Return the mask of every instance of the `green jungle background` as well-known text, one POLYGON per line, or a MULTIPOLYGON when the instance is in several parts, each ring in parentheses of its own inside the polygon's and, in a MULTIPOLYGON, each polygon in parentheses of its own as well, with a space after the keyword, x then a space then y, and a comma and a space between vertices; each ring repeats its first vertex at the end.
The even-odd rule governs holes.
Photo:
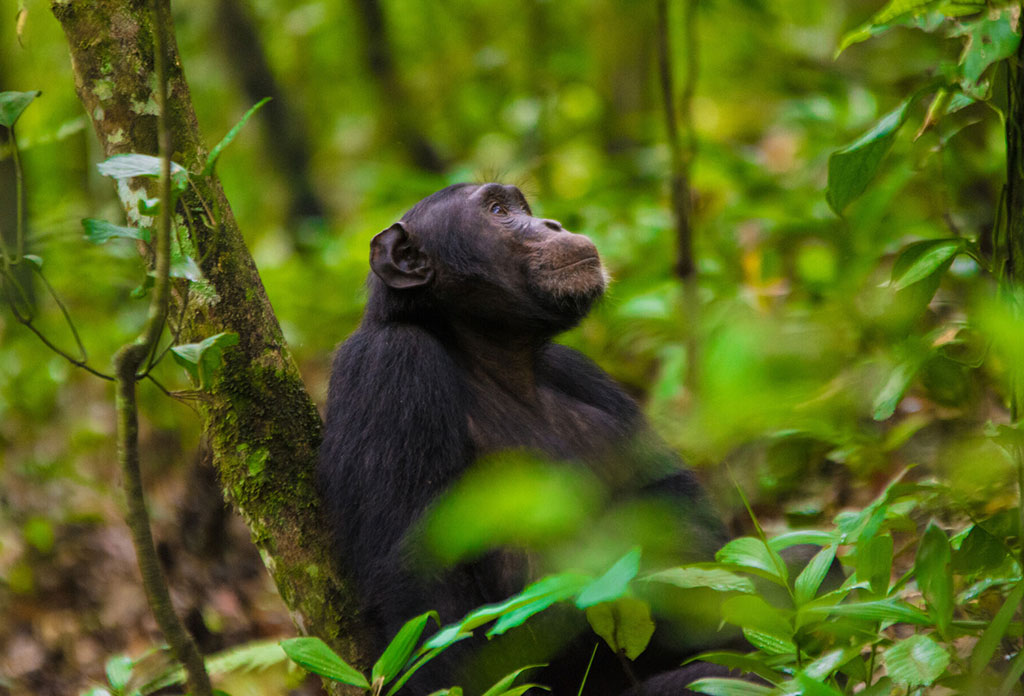
MULTIPOLYGON (((992 672, 985 685, 1018 693, 1021 600, 1017 479, 1021 470, 1013 381, 1024 350, 1015 285, 1004 255, 1007 93, 1018 63, 1020 4, 1000 2, 882 2, 880 0, 702 0, 669 4, 669 34, 682 163, 688 165, 696 279, 684 283, 676 272, 676 229, 669 184, 673 172, 658 60, 656 3, 637 0, 176 0, 174 27, 201 128, 212 146, 262 97, 270 97, 218 161, 218 172, 309 391, 321 408, 333 349, 358 324, 364 302, 369 240, 416 201, 451 182, 497 180, 520 185, 538 214, 592 237, 615 280, 606 297, 580 327, 559 339, 591 356, 643 403, 658 432, 698 470, 737 534, 758 534, 741 499, 740 488, 767 535, 861 519, 859 532, 837 538, 847 571, 874 577, 875 600, 908 603, 931 618, 898 626, 885 614, 858 646, 865 656, 858 683, 878 686, 875 656, 917 635, 942 651, 921 676, 886 675, 891 692, 983 689, 962 679, 992 672), (929 530, 939 530, 946 590, 915 580, 931 568, 919 557, 929 530), (868 519, 871 533, 896 542, 869 568, 856 543, 868 519), (899 490, 885 486, 909 466, 899 490), (998 635, 985 632, 1002 607, 998 635)), ((0 694, 70 694, 107 681, 104 664, 114 654, 136 658, 161 642, 138 582, 131 544, 122 517, 115 457, 113 387, 70 365, 0 307, 0 694)), ((149 305, 134 292, 147 275, 134 246, 122 240, 92 244, 83 234, 83 218, 124 223, 114 184, 94 167, 103 157, 75 92, 67 43, 46 2, 0 0, 0 91, 42 90, 16 123, 26 189, 27 252, 41 258, 46 279, 66 305, 94 366, 105 369, 115 349, 136 335, 149 305)), ((179 610, 205 652, 295 634, 245 527, 226 506, 200 448, 201 421, 188 403, 141 385, 143 465, 156 538, 179 610)), ((316 693, 282 662, 235 670, 220 687, 234 694, 316 693)), ((73 347, 73 339, 50 292, 30 273, 39 329, 56 344, 73 347)), ((16 228, 14 172, 6 129, 0 128, 0 228, 8 241, 16 228)), ((190 388, 187 372, 164 360, 156 376, 171 391, 190 388)), ((815 678, 843 693, 838 665, 815 678)))

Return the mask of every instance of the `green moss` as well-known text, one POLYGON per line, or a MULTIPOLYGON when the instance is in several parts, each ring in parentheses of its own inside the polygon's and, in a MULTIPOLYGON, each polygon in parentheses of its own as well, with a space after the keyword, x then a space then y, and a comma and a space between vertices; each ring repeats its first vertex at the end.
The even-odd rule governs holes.
POLYGON ((250 477, 256 477, 263 473, 269 456, 268 450, 263 448, 245 458, 248 471, 250 477))

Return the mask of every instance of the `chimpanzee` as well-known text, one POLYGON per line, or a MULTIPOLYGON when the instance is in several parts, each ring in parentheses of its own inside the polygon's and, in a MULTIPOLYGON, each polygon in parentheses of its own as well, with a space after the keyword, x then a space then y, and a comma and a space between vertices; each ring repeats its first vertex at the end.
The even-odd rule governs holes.
MULTIPOLYGON (((635 402, 604 372, 579 353, 551 340, 579 322, 604 291, 609 278, 590 239, 567 231, 555 220, 534 217, 524 196, 515 186, 454 184, 424 199, 371 241, 368 303, 360 328, 340 346, 334 359, 318 476, 344 566, 351 571, 366 620, 376 634, 378 652, 408 618, 433 608, 447 624, 483 604, 499 601, 520 590, 528 579, 527 563, 514 554, 497 552, 430 577, 416 571, 409 535, 429 505, 482 456, 508 450, 530 450, 552 460, 583 465, 622 495, 670 501, 684 528, 680 560, 709 559, 727 537, 695 478, 651 431, 635 402)), ((553 685, 555 694, 576 692, 597 638, 591 633, 580 650, 565 645, 541 680, 553 685)), ((644 664, 644 653, 632 679, 652 677, 643 690, 648 695, 682 693, 682 680, 661 672, 680 665, 681 655, 644 664)), ((458 649, 445 661, 439 660, 410 686, 422 694, 460 682, 458 649)), ((605 675, 595 666, 587 682, 587 693, 622 693, 631 683, 616 660, 605 675)))

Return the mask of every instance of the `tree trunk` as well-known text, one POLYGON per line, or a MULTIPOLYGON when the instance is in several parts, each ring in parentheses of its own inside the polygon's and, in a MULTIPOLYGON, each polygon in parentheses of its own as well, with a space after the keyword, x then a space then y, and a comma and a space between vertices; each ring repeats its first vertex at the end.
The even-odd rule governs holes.
MULTIPOLYGON (((169 124, 174 160, 191 172, 191 185, 181 197, 176 211, 177 224, 203 273, 203 281, 175 288, 176 317, 187 302, 178 343, 194 342, 226 330, 239 334, 239 345, 224 351, 223 364, 201 405, 206 433, 225 492, 242 514, 300 632, 318 635, 354 664, 365 665, 363 630, 335 562, 314 483, 314 469, 322 422, 292 360, 250 254, 246 248, 217 178, 200 176, 206 157, 173 34, 171 38, 168 54, 169 124)), ((128 152, 157 153, 152 22, 145 0, 55 0, 51 8, 65 31, 70 47, 77 91, 107 156, 128 152)), ((132 224, 150 225, 137 209, 138 200, 147 195, 146 181, 135 179, 119 184, 119 194, 132 224)))

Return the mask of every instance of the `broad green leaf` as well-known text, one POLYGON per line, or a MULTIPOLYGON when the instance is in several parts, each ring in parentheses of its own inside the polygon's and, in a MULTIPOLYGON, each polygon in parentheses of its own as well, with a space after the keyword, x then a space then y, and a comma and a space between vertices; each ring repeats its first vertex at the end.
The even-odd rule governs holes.
POLYGON ((954 571, 963 574, 973 574, 997 568, 1002 564, 1008 553, 1007 548, 994 536, 979 524, 970 526, 968 533, 961 543, 959 548, 953 552, 953 558, 952 562, 954 571))
POLYGON ((872 418, 877 421, 884 421, 892 416, 920 368, 922 361, 919 356, 896 364, 885 383, 876 396, 872 406, 872 418))
POLYGON ((797 649, 795 644, 792 640, 780 635, 766 632, 751 628, 743 628, 742 632, 747 641, 757 649, 769 655, 791 655, 795 654, 797 649))
POLYGON ((941 239, 937 240, 926 240, 913 243, 904 248, 894 263, 892 278, 893 288, 898 291, 927 277, 940 270, 951 259, 966 248, 965 240, 960 239, 941 239))
POLYGON ((1014 56, 1021 41, 1021 35, 1013 28, 1011 10, 1005 10, 995 19, 985 18, 969 24, 965 30, 968 40, 960 60, 962 76, 967 85, 975 85, 989 66, 996 62, 1014 56))
POLYGON ((832 153, 828 165, 828 184, 826 196, 829 204, 835 213, 840 215, 850 203, 861 195, 875 176, 882 160, 892 146, 897 132, 906 120, 908 108, 913 99, 907 99, 876 123, 874 127, 855 142, 832 153))
POLYGON ((797 606, 803 605, 815 597, 835 558, 836 552, 836 546, 830 546, 820 550, 811 560, 794 581, 794 600, 797 606))
POLYGON ((765 573, 772 579, 781 584, 787 584, 786 567, 776 552, 772 550, 760 539, 753 537, 740 537, 729 542, 716 553, 716 560, 720 563, 759 570, 765 573))
POLYGON ((43 259, 37 255, 31 254, 25 254, 22 258, 36 266, 38 268, 42 268, 43 264, 43 259))
POLYGON ((886 666, 888 675, 895 683, 909 687, 930 685, 943 674, 950 661, 950 656, 947 650, 929 636, 916 634, 888 648, 883 654, 883 659, 886 666))
POLYGON ((406 622, 386 648, 380 657, 372 667, 370 681, 375 683, 381 678, 385 684, 395 677, 408 661, 414 650, 431 616, 439 623, 439 618, 436 612, 431 611, 420 615, 406 622))
POLYGON ((108 659, 105 665, 105 670, 108 682, 118 692, 123 691, 132 675, 133 664, 133 660, 129 657, 125 655, 115 655, 108 659))
POLYGON ((206 176, 212 174, 217 160, 222 152, 237 136, 250 118, 254 113, 271 99, 270 97, 265 97, 258 102, 247 111, 238 122, 210 152, 201 175, 206 176))
POLYGON ((595 632, 604 639, 614 652, 624 654, 631 660, 635 660, 647 646, 656 626, 651 617, 649 604, 641 600, 629 597, 620 597, 614 601, 606 602, 589 607, 586 611, 588 621, 595 632))
POLYGON ((446 689, 442 689, 431 693, 429 696, 463 696, 463 691, 461 687, 456 686, 446 689))
POLYGON ((769 547, 773 550, 777 552, 792 546, 804 544, 811 544, 821 546, 827 546, 836 542, 837 538, 835 533, 815 530, 799 530, 782 534, 769 540, 769 547))
MULTIPOLYGON (((545 666, 540 664, 536 665, 531 665, 520 668, 508 674, 502 678, 486 691, 484 692, 483 696, 501 696, 508 693, 511 686, 521 673, 527 670, 545 666)), ((528 687, 533 685, 523 685, 528 687)))
POLYGON ((901 622, 924 626, 929 626, 933 624, 932 619, 924 612, 898 599, 891 598, 883 600, 842 604, 831 606, 808 606, 799 610, 801 614, 822 618, 829 615, 850 616, 871 621, 886 622, 901 622))
POLYGON ((884 595, 888 592, 892 571, 893 549, 894 545, 892 536, 887 533, 863 538, 858 542, 854 555, 855 567, 858 579, 868 582, 874 595, 884 595))
POLYGON ((1004 603, 975 645, 970 657, 970 673, 979 676, 991 660, 1004 637, 1007 629, 1014 615, 1024 596, 1024 580, 1016 585, 1007 597, 1004 603))
POLYGON ((750 579, 724 569, 695 567, 690 566, 669 569, 648 575, 645 580, 670 584, 683 588, 691 588, 706 587, 721 592, 732 592, 755 593, 755 588, 753 583, 750 579))
POLYGON ((766 664, 766 655, 755 652, 747 654, 730 651, 713 651, 700 654, 687 660, 684 665, 696 661, 706 662, 724 666, 730 669, 738 670, 742 672, 755 674, 774 684, 782 682, 785 678, 783 674, 770 665, 766 664))
POLYGON ((604 602, 612 601, 626 594, 630 581, 638 574, 641 555, 640 548, 635 548, 623 556, 605 573, 582 589, 577 598, 576 603, 578 608, 583 609, 604 602))
MULTIPOLYGON (((791 684, 797 685, 802 696, 843 696, 843 692, 838 690, 818 679, 813 678, 805 673, 800 673, 791 684)), ((791 686, 784 683, 783 688, 787 693, 791 693, 791 686)))
POLYGON ((211 384, 216 371, 221 363, 221 357, 223 349, 235 345, 239 342, 238 334, 231 332, 224 332, 210 337, 198 343, 179 345, 171 348, 171 352, 176 362, 187 370, 194 381, 200 389, 207 389, 211 384))
POLYGON ((112 696, 110 691, 105 688, 101 687, 93 687, 86 691, 81 694, 81 696, 112 696))
POLYGON ((87 218, 82 220, 82 224, 85 231, 85 238, 93 244, 103 244, 113 238, 122 238, 140 240, 150 243, 150 230, 145 228, 138 228, 115 225, 104 220, 87 218))
POLYGON ((15 91, 0 92, 0 126, 4 126, 11 129, 25 109, 42 92, 38 91, 19 92, 15 91))
POLYGON ((915 575, 918 586, 926 600, 930 612, 942 635, 947 636, 952 619, 953 609, 953 589, 951 567, 951 550, 946 533, 933 523, 929 523, 919 545, 915 559, 915 575))
POLYGON ((366 689, 370 688, 370 684, 362 674, 349 665, 330 649, 321 639, 314 637, 299 637, 281 641, 280 645, 287 655, 294 661, 309 671, 336 681, 366 689))
POLYGON ((801 674, 816 680, 822 680, 828 678, 849 661, 859 656, 863 646, 857 645, 850 647, 836 649, 828 652, 804 667, 801 674))
POLYGON ((709 677, 696 680, 687 685, 688 689, 695 692, 707 694, 711 696, 767 696, 773 692, 773 688, 738 679, 722 678, 713 678, 709 677))
MULTIPOLYGON (((155 156, 132 153, 115 155, 96 165, 101 174, 117 179, 122 179, 140 176, 149 177, 160 177, 161 159, 155 156)), ((185 171, 182 166, 172 161, 171 166, 172 175, 185 171)))
POLYGON ((772 606, 759 596, 755 595, 740 595, 728 599, 723 602, 721 609, 723 620, 743 628, 748 628, 790 639, 793 631, 792 626, 781 609, 772 606))

